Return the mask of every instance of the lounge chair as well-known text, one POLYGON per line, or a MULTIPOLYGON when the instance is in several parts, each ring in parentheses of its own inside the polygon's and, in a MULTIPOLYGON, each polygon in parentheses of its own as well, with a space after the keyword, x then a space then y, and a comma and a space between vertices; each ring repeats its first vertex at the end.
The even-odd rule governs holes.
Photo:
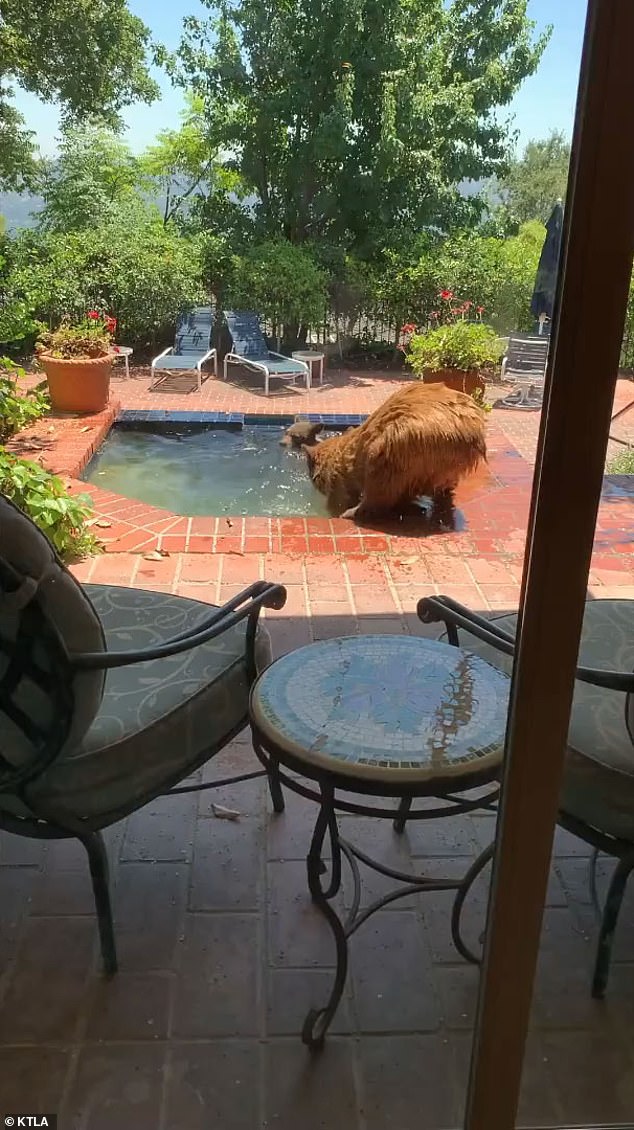
POLYGON ((311 385, 310 367, 306 363, 269 350, 260 326, 257 314, 243 311, 225 311, 225 319, 232 341, 232 348, 224 357, 224 379, 227 379, 229 363, 239 364, 253 371, 263 373, 265 394, 269 396, 269 385, 270 377, 278 377, 284 380, 295 380, 299 375, 305 379, 307 390, 311 385))
POLYGON ((199 307, 181 316, 177 325, 174 346, 169 347, 151 361, 152 377, 151 390, 159 382, 154 380, 156 373, 177 370, 196 370, 199 390, 202 383, 202 365, 213 357, 214 363, 214 374, 217 375, 217 350, 210 347, 214 321, 212 307, 199 307))
MULTIPOLYGON (((258 671, 271 661, 268 633, 257 627, 261 607, 283 607, 285 589, 259 580, 220 608, 196 600, 163 593, 105 585, 80 586, 66 569, 43 533, 13 504, 0 495, 0 832, 45 839, 78 838, 86 851, 91 873, 105 972, 112 975, 117 966, 104 843, 100 832, 160 795, 182 791, 175 787, 223 748, 247 723, 249 691, 258 671)), ((186 783, 185 792, 207 787, 186 783)))
POLYGON ((502 362, 501 375, 503 380, 510 380, 516 388, 502 401, 502 405, 507 407, 532 408, 541 408, 550 338, 544 335, 512 333, 509 337, 507 350, 502 362))

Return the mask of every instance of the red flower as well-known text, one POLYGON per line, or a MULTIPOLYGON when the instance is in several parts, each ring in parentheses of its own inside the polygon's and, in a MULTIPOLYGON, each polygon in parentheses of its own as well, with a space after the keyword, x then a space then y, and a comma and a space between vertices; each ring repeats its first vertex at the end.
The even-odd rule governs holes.
POLYGON ((412 334, 416 332, 416 325, 412 323, 405 323, 401 328, 401 333, 412 334))
POLYGON ((101 315, 100 315, 98 311, 94 310, 92 310, 88 312, 87 317, 90 319, 95 320, 99 320, 101 315))
POLYGON ((447 289, 443 289, 439 294, 439 297, 444 301, 450 301, 453 297, 453 292, 447 289))
POLYGON ((473 304, 471 301, 466 300, 463 305, 463 307, 465 311, 469 309, 473 304))
POLYGON ((478 306, 477 308, 477 312, 478 314, 482 314, 484 312, 485 308, 484 306, 478 306))
POLYGON ((110 316, 105 316, 105 328, 108 333, 112 334, 116 333, 117 321, 114 317, 110 316))

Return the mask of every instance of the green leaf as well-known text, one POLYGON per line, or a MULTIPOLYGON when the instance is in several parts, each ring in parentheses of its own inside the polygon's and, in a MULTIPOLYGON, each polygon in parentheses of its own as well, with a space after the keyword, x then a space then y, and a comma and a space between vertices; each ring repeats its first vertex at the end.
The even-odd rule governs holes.
POLYGON ((93 518, 92 511, 81 501, 68 494, 60 479, 33 462, 17 458, 0 447, 0 487, 3 493, 30 516, 33 520, 48 536, 59 553, 65 558, 73 558, 96 552, 101 548, 97 540, 87 527, 87 522, 93 518))

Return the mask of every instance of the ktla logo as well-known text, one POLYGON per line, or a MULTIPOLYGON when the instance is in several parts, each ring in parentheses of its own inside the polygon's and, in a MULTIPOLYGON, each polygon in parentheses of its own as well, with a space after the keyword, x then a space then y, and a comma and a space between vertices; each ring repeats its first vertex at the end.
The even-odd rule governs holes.
POLYGON ((48 1128, 48 1130, 56 1130, 57 1124, 57 1116, 40 1114, 36 1115, 30 1115, 7 1115, 4 1119, 4 1126, 11 1128, 27 1127, 34 1128, 48 1128))

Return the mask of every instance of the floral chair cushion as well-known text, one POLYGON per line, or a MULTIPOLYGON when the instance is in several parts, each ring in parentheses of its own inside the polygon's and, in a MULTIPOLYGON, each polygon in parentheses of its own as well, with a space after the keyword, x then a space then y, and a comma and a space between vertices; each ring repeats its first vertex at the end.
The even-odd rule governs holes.
MULTIPOLYGON (((30 787, 26 798, 49 816, 81 818, 90 829, 107 826, 188 775, 246 723, 250 688, 245 659, 245 621, 209 642, 175 656, 115 669, 107 673, 102 704, 84 737, 30 787)), ((210 614, 210 604, 161 593, 110 586, 86 585, 85 590, 104 627, 108 651, 121 651, 154 646, 176 634, 192 629, 210 614)), ((260 628, 256 644, 256 660, 260 670, 270 662, 270 645, 267 633, 260 628)))
MULTIPOLYGON (((620 692, 608 690, 576 682, 569 732, 569 745, 561 796, 561 810, 607 834, 634 842, 634 748, 626 723, 626 696, 620 692)), ((586 604, 579 664, 586 667, 627 672, 634 669, 634 600, 589 600, 586 604)), ((512 659, 465 633, 460 642, 500 669, 511 672, 512 659)), ((517 616, 496 617, 496 625, 515 635, 517 616)))

